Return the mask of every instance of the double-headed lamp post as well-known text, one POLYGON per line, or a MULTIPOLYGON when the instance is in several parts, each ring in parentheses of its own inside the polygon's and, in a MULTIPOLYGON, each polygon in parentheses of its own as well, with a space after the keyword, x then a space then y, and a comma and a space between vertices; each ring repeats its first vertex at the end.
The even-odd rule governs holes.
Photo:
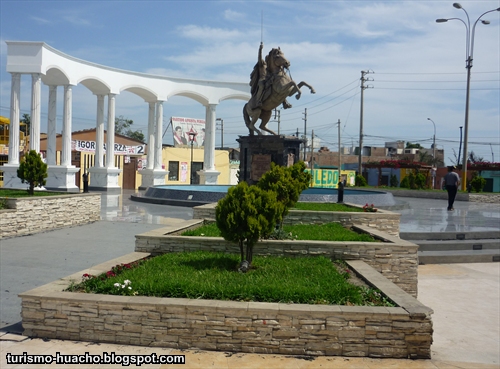
MULTIPOLYGON (((434 121, 430 118, 428 118, 426 119, 432 122, 434 127, 433 144, 433 167, 436 166, 437 161, 436 160, 436 151, 435 146, 436 148, 436 141, 435 143, 436 137, 436 127, 434 121)), ((432 178, 432 187, 434 190, 435 184, 435 175, 433 175, 432 178)))
MULTIPOLYGON (((468 136, 469 104, 470 90, 470 78, 473 58, 473 54, 475 30, 477 24, 485 14, 496 11, 500 11, 500 7, 486 12, 479 16, 471 28, 469 16, 466 10, 458 3, 453 3, 453 8, 462 9, 465 13, 468 21, 466 22, 460 18, 437 19, 436 23, 443 23, 452 20, 459 20, 466 26, 466 61, 467 75, 466 98, 465 114, 464 135, 463 156, 462 175, 462 179, 461 183, 463 192, 467 188, 466 184, 467 180, 467 166, 468 154, 467 150, 468 136)), ((482 20, 481 23, 486 25, 490 23, 488 20, 482 20)))
POLYGON ((194 184, 193 183, 193 172, 194 174, 193 167, 193 146, 194 140, 197 134, 197 133, 191 131, 191 132, 188 133, 190 139, 191 145, 191 152, 190 171, 190 185, 194 184))

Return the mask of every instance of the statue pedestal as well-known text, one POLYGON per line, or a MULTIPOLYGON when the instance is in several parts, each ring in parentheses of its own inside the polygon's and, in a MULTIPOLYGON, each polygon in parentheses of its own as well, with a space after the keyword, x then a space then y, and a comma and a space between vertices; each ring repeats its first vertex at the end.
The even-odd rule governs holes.
POLYGON ((261 176, 270 169, 272 161, 277 165, 289 167, 300 160, 300 145, 305 141, 294 136, 274 135, 265 136, 263 135, 255 135, 253 136, 241 136, 237 140, 240 144, 240 172, 239 179, 246 182, 250 185, 257 183, 261 176))

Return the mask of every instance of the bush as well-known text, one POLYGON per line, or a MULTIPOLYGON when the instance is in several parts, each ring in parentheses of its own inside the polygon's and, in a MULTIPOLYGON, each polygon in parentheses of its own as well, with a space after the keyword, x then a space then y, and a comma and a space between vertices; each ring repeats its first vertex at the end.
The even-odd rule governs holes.
POLYGON ((41 187, 46 184, 45 178, 47 178, 47 164, 44 163, 39 153, 34 150, 30 150, 21 160, 21 162, 17 171, 17 176, 21 179, 22 183, 29 183, 28 194, 33 195, 35 187, 41 187))
POLYGON ((252 260, 253 246, 260 238, 269 236, 273 231, 279 217, 283 210, 283 205, 277 199, 276 193, 272 191, 266 191, 256 186, 250 186, 245 182, 241 182, 237 186, 230 188, 227 195, 222 199, 218 203, 215 210, 216 223, 221 232, 222 237, 231 242, 236 242, 239 244, 241 257, 241 270, 245 272, 247 267, 243 268, 245 260, 250 267, 252 260), (244 244, 246 244, 246 254, 244 251, 244 244))
POLYGON ((361 175, 357 174, 355 178, 355 185, 358 186, 362 187, 363 186, 367 186, 367 182, 365 178, 361 175))
POLYGON ((415 189, 422 189, 424 188, 426 183, 426 179, 425 175, 421 173, 417 173, 417 174, 415 177, 414 183, 415 185, 415 189))
POLYGON ((409 175, 404 177, 402 181, 401 179, 400 186, 401 188, 405 188, 409 189, 411 188, 411 184, 410 177, 412 174, 409 175))
POLYGON ((399 183, 399 182, 396 175, 392 174, 394 175, 391 175, 390 180, 390 187, 398 187, 399 183))
POLYGON ((475 175, 470 182, 470 184, 473 190, 478 193, 479 192, 481 192, 486 184, 486 179, 478 175, 475 175))
POLYGON ((306 167, 303 162, 299 162, 290 167, 281 166, 271 163, 271 169, 263 175, 256 185, 263 190, 276 192, 276 199, 282 204, 281 211, 278 221, 281 229, 283 220, 288 213, 290 208, 294 207, 303 191, 308 188, 311 180, 311 174, 305 171, 306 167))

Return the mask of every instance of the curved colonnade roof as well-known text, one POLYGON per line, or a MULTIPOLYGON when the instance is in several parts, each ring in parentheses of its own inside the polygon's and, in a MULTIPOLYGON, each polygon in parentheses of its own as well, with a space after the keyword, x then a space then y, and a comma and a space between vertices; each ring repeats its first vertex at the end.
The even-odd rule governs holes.
POLYGON ((250 87, 247 83, 243 83, 176 78, 128 71, 101 65, 76 58, 65 54, 51 47, 43 42, 7 41, 7 62, 6 71, 12 73, 40 73, 43 83, 47 85, 83 85, 96 95, 119 94, 123 91, 128 91, 141 97, 147 102, 166 101, 173 96, 184 96, 192 99, 204 105, 213 104, 218 104, 224 100, 233 99, 238 99, 246 101, 250 98, 250 87))

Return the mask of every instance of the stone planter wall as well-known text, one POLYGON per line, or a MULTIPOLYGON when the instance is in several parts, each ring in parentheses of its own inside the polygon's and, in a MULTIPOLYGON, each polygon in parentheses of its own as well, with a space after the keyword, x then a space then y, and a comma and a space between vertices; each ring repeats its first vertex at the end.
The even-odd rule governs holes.
POLYGON ((133 253, 86 270, 52 283, 21 294, 24 335, 52 339, 63 339, 175 348, 296 355, 330 355, 405 358, 429 358, 433 331, 431 318, 432 310, 414 299, 362 261, 348 262, 355 271, 370 284, 376 286, 399 307, 373 307, 242 302, 125 296, 117 296, 62 292, 72 280, 80 281, 83 273, 99 274, 106 271, 116 264, 130 262, 148 255, 143 253, 133 253))
MULTIPOLYGON (((391 235, 399 237, 400 223, 400 214, 385 210, 380 209, 376 212, 339 212, 317 211, 290 210, 288 215, 284 218, 284 224, 295 224, 299 223, 306 224, 319 224, 333 222, 341 223, 345 227, 350 227, 354 225, 358 225, 370 227, 387 233, 391 235)), ((215 219, 215 209, 216 203, 193 207, 193 218, 198 219, 215 219)), ((351 204, 345 204, 353 207, 362 208, 362 206, 351 204)))
POLYGON ((83 193, 81 194, 73 194, 52 196, 17 198, 7 199, 7 205, 10 209, 4 209, 0 210, 0 238, 12 237, 37 233, 49 230, 88 223, 100 220, 101 198, 100 193, 83 193))
MULTIPOLYGON (((382 242, 343 242, 280 240, 261 240, 254 247, 254 255, 267 255, 308 256, 323 255, 332 259, 355 260, 362 260, 386 277, 412 296, 417 296, 418 261, 417 245, 373 228, 362 226, 354 226, 353 228, 378 238, 382 242)), ((201 250, 218 251, 239 254, 239 246, 222 238, 208 237, 193 237, 181 236, 172 234, 182 230, 202 224, 202 220, 193 219, 182 224, 136 235, 135 251, 155 254, 201 250)))

